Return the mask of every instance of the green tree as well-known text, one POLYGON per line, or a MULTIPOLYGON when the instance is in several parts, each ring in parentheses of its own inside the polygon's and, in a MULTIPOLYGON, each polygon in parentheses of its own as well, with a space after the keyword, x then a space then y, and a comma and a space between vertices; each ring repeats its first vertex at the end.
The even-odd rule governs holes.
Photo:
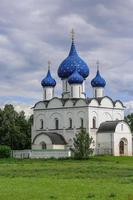
POLYGON ((92 143, 93 139, 93 138, 89 136, 89 135, 86 131, 85 129, 81 129, 79 133, 77 134, 76 135, 74 139, 73 138, 74 142, 74 157, 77 159, 88 159, 91 154, 93 153, 93 149, 90 147, 92 143))
POLYGON ((25 116, 25 115, 24 111, 19 112, 19 113, 15 111, 13 106, 11 105, 5 105, 4 109, 2 111, 0 108, 0 144, 2 145, 6 145, 11 147, 11 149, 29 149, 31 145, 31 134, 32 116, 31 117, 27 119, 25 116))
POLYGON ((125 119, 128 123, 130 127, 132 132, 133 132, 133 113, 130 114, 125 117, 125 119))

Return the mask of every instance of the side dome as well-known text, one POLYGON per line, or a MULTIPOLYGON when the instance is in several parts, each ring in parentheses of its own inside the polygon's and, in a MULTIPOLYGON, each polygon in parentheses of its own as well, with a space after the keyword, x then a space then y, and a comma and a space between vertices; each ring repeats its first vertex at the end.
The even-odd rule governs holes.
POLYGON ((97 70, 97 73, 94 79, 92 79, 91 83, 92 87, 105 87, 106 83, 106 82, 101 76, 99 70, 97 70))
POLYGON ((56 83, 55 79, 52 78, 50 71, 50 70, 49 68, 46 76, 41 82, 41 85, 44 87, 55 87, 56 83))
POLYGON ((72 73, 68 79, 68 83, 71 84, 82 84, 84 80, 84 79, 79 73, 77 70, 77 67, 73 73, 72 73))
POLYGON ((83 78, 86 78, 89 74, 89 69, 86 63, 79 57, 75 47, 74 41, 72 39, 72 42, 70 52, 68 56, 60 65, 58 69, 58 76, 63 79, 66 78, 68 78, 75 70, 77 67, 77 70, 83 78))

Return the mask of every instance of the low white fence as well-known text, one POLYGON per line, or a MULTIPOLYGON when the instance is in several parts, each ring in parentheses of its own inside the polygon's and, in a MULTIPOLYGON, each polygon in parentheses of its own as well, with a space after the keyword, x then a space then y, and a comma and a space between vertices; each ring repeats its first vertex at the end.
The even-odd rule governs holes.
POLYGON ((113 155, 113 149, 111 148, 97 148, 94 150, 94 154, 97 155, 113 155))
POLYGON ((23 159, 24 158, 38 158, 36 159, 41 158, 64 158, 71 157, 71 151, 69 150, 13 150, 12 155, 15 158, 23 159))
POLYGON ((31 150, 13 150, 12 153, 12 157, 17 158, 23 159, 24 158, 31 158, 31 150))

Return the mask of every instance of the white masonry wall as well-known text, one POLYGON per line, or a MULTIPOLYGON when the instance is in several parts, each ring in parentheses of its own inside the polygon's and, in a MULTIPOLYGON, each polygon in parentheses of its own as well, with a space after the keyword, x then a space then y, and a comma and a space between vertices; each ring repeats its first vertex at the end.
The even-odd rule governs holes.
POLYGON ((68 144, 68 146, 72 146, 73 142, 73 138, 74 138, 76 133, 80 130, 81 118, 83 118, 84 122, 84 126, 92 137, 93 137, 94 141, 93 146, 95 149, 96 145, 96 133, 100 123, 106 121, 120 119, 118 120, 124 119, 124 109, 121 104, 121 103, 118 102, 116 106, 114 105, 110 99, 110 98, 106 97, 101 101, 100 106, 96 99, 94 99, 88 104, 86 104, 86 100, 82 99, 77 100, 76 104, 74 106, 74 103, 72 99, 67 100, 64 105, 60 99, 55 97, 51 100, 47 106, 43 102, 39 102, 34 109, 34 124, 32 128, 32 139, 41 132, 55 132, 61 134, 65 139, 68 144), (59 122, 59 130, 55 130, 55 118, 58 118, 59 122), (92 124, 93 117, 96 117, 96 129, 93 129, 92 124), (44 126, 43 131, 41 128, 40 119, 43 119, 44 123, 44 126), (72 120, 72 129, 69 128, 69 118, 73 119, 72 120))
POLYGON ((132 135, 129 127, 126 123, 122 122, 118 124, 115 131, 114 136, 114 154, 115 156, 119 156, 119 144, 122 139, 128 140, 127 141, 127 151, 125 155, 130 156, 132 155, 132 135))
POLYGON ((54 87, 44 87, 43 90, 43 99, 45 100, 49 100, 53 98, 54 96, 54 87))

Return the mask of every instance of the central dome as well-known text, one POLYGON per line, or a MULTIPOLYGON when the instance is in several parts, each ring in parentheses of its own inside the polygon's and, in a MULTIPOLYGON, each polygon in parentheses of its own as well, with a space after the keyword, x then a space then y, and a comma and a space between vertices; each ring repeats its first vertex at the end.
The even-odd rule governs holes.
POLYGON ((72 42, 70 52, 68 56, 60 65, 58 69, 58 76, 63 79, 68 78, 75 70, 77 67, 77 70, 82 77, 85 78, 89 75, 89 69, 86 63, 79 57, 75 47, 74 41, 72 39, 72 42))

